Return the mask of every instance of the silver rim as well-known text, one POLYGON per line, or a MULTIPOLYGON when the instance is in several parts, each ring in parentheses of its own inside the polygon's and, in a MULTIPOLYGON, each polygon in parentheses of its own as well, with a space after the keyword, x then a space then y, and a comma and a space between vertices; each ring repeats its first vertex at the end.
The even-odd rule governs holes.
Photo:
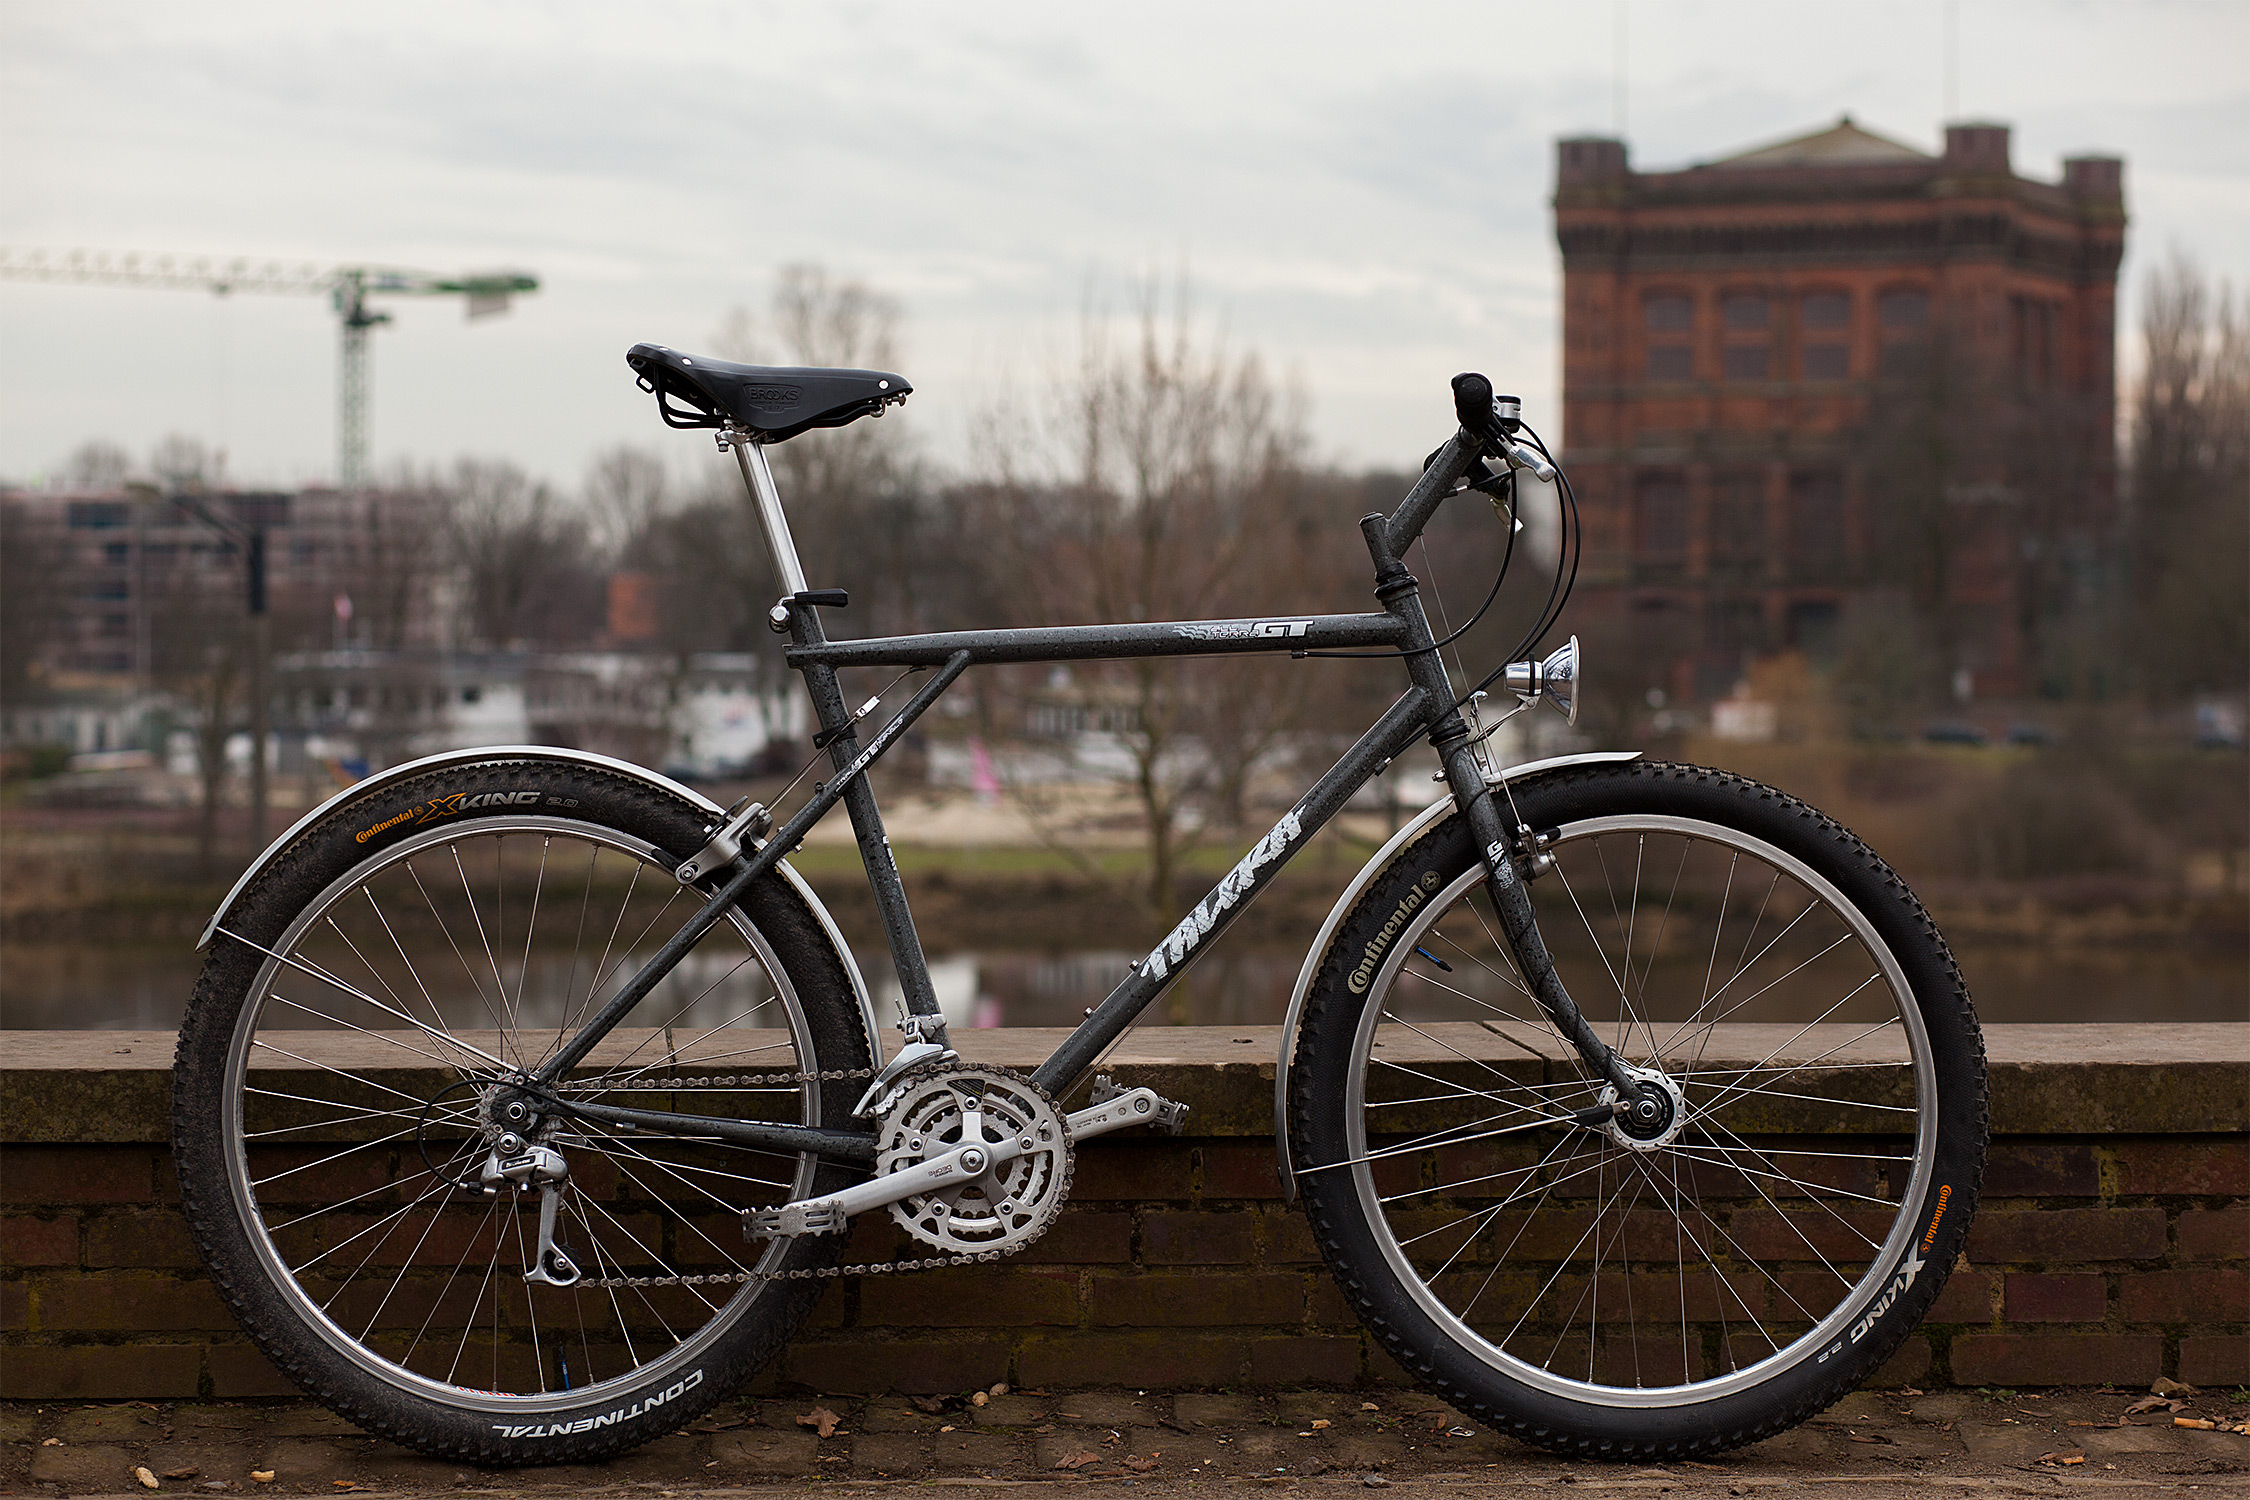
MULTIPOLYGON (((476 1114, 482 1085, 548 1057, 704 898, 677 883, 654 845, 566 817, 515 816, 431 831, 362 862, 314 898, 270 950, 235 1023, 221 1108, 233 1201, 267 1274, 317 1334, 362 1369, 402 1389, 456 1406, 527 1416, 648 1387, 694 1377, 698 1360, 772 1288, 752 1273, 774 1269, 784 1247, 749 1248, 738 1214, 807 1194, 815 1162, 716 1143, 662 1140, 571 1122, 546 1139, 571 1168, 557 1235, 587 1277, 571 1288, 532 1284, 541 1194, 477 1190, 491 1135, 476 1114)), ((766 938, 734 912, 608 1037, 569 1082, 575 1097, 709 1115, 749 1114, 819 1124, 818 1086, 741 1077, 814 1065, 813 1043, 800 1000, 766 938)))
POLYGON ((1606 1041, 1638 1067, 1658 1063, 1686 1108, 1670 1134, 1651 1142, 1567 1122, 1604 1093, 1530 998, 1481 898, 1481 865, 1459 876, 1404 921, 1368 983, 1347 1099, 1347 1170, 1393 1275, 1458 1346, 1512 1379, 1574 1401, 1634 1409, 1684 1405, 1747 1391, 1816 1356, 1826 1360, 1867 1333, 1868 1313, 1919 1266, 1912 1213, 1931 1177, 1936 1137, 1935 1075, 1925 1026, 1897 960, 1863 915, 1803 862, 1754 837, 1689 818, 1625 816, 1578 821, 1561 829, 1553 871, 1533 883, 1542 932, 1571 990, 1606 1041))

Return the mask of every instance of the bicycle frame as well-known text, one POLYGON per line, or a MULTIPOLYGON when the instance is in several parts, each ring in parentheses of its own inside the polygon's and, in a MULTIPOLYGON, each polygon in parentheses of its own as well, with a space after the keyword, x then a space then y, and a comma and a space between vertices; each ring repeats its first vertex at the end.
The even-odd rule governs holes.
MULTIPOLYGON (((706 904, 527 1082, 547 1086, 572 1069, 838 801, 848 811, 908 1011, 922 1038, 944 1046, 945 1029, 899 873, 866 771, 971 665, 1391 648, 1406 667, 1411 685, 1154 949, 1148 953, 1031 1076, 1053 1096, 1063 1096, 1156 999, 1200 957, 1359 788, 1426 733, 1486 858, 1505 928, 1542 1002, 1598 1069, 1613 1071, 1608 1051, 1584 1024, 1545 956, 1509 853, 1516 833, 1503 827, 1403 554, 1478 460, 1479 441, 1465 429, 1448 440, 1392 515, 1368 515, 1359 523, 1375 567, 1380 613, 981 630, 829 641, 816 609, 842 600, 810 595, 763 451, 744 434, 724 430, 755 502, 777 576, 790 591, 769 616, 790 638, 784 659, 805 681, 835 771, 804 807, 752 854, 738 857, 706 904), (836 675, 841 668, 881 666, 937 670, 862 749, 836 675)), ((872 1161, 873 1137, 850 1131, 573 1103, 569 1112, 637 1128, 872 1161)))

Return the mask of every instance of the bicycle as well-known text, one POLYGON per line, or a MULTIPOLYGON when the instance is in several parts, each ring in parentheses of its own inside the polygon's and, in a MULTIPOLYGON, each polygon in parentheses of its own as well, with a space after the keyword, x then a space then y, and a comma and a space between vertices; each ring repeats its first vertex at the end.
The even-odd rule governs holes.
MULTIPOLYGON (((1515 532, 1518 471, 1554 477, 1552 456, 1481 375, 1455 378, 1456 428, 1394 511, 1362 519, 1378 612, 828 639, 820 615, 846 596, 806 585, 764 447, 884 411, 912 389, 889 372, 737 366, 638 344, 627 359, 670 426, 709 429, 738 462, 784 592, 768 616, 809 693, 829 774, 785 823, 756 803, 726 810, 648 770, 583 752, 522 746, 433 756, 375 776, 305 816, 247 870, 203 933, 210 951, 178 1041, 173 1125, 183 1204, 214 1279, 257 1346, 306 1391, 365 1429, 450 1459, 515 1465, 598 1458, 677 1428, 778 1354, 829 1278, 1000 1259, 1039 1238, 1067 1202, 1078 1147, 1124 1127, 1180 1128, 1181 1105, 1097 1076, 1079 1108, 1065 1107, 1108 1049, 1376 772, 1427 736, 1450 793, 1385 845, 1343 894, 1305 960, 1277 1067, 1277 1144, 1285 1193, 1302 1199, 1325 1261, 1375 1340, 1414 1377, 1478 1421, 1562 1452, 1649 1460, 1708 1453, 1777 1433, 1851 1391, 1897 1349, 1939 1293, 1973 1217, 1987 1134, 1982 1043, 1963 980, 1929 914, 1871 849, 1807 805, 1728 773, 1607 752, 1502 769, 1488 763, 1481 688, 1576 712, 1576 646, 1508 662, 1466 693, 1450 677, 1406 555, 1442 502, 1474 492, 1515 532), (1239 653, 1388 654, 1406 669, 1404 692, 1040 1066, 1027 1075, 963 1063, 950 1045, 867 771, 970 665, 1239 653), (869 993, 836 927, 783 857, 839 802, 852 822, 903 995, 900 1044, 887 1057, 869 993), (863 744, 837 672, 875 665, 930 675, 863 744), (911 1244, 903 1259, 851 1264, 845 1231, 882 1210, 911 1244), (1496 1046, 1547 1064, 1494 1062, 1496 1046)), ((1559 614, 1570 572, 1561 561, 1528 651, 1559 614)))

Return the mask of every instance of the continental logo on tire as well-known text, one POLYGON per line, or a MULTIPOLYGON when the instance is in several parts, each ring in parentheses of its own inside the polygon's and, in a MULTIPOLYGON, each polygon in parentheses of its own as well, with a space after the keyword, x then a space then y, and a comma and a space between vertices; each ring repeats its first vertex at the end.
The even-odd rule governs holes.
POLYGON ((536 1422, 525 1424, 491 1424, 493 1431, 506 1438, 548 1438, 585 1433, 637 1417, 676 1400, 703 1382, 703 1371, 697 1370, 662 1391, 655 1392, 632 1404, 600 1415, 565 1421, 536 1422))
POLYGON ((1422 906, 1443 882, 1440 874, 1433 870, 1422 875, 1385 921, 1375 937, 1365 946, 1361 960, 1347 978, 1347 988, 1353 995, 1365 993, 1384 954, 1413 913, 1422 906))
POLYGON ((363 844, 386 831, 403 825, 416 826, 464 812, 493 807, 537 805, 545 795, 541 789, 512 789, 478 793, 454 793, 419 804, 379 821, 355 834, 355 841, 363 844))

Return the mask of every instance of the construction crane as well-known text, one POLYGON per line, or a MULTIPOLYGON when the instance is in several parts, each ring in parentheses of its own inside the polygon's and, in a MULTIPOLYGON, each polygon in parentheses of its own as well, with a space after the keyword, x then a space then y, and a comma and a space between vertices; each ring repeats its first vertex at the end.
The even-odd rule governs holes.
POLYGON ((221 257, 82 250, 0 249, 0 278, 200 290, 223 296, 234 293, 328 296, 339 323, 337 471, 340 486, 352 488, 367 482, 371 395, 369 330, 391 320, 389 314, 370 307, 368 298, 378 295, 460 295, 471 321, 506 311, 513 296, 538 290, 537 278, 516 270, 451 276, 395 267, 322 265, 221 257))

